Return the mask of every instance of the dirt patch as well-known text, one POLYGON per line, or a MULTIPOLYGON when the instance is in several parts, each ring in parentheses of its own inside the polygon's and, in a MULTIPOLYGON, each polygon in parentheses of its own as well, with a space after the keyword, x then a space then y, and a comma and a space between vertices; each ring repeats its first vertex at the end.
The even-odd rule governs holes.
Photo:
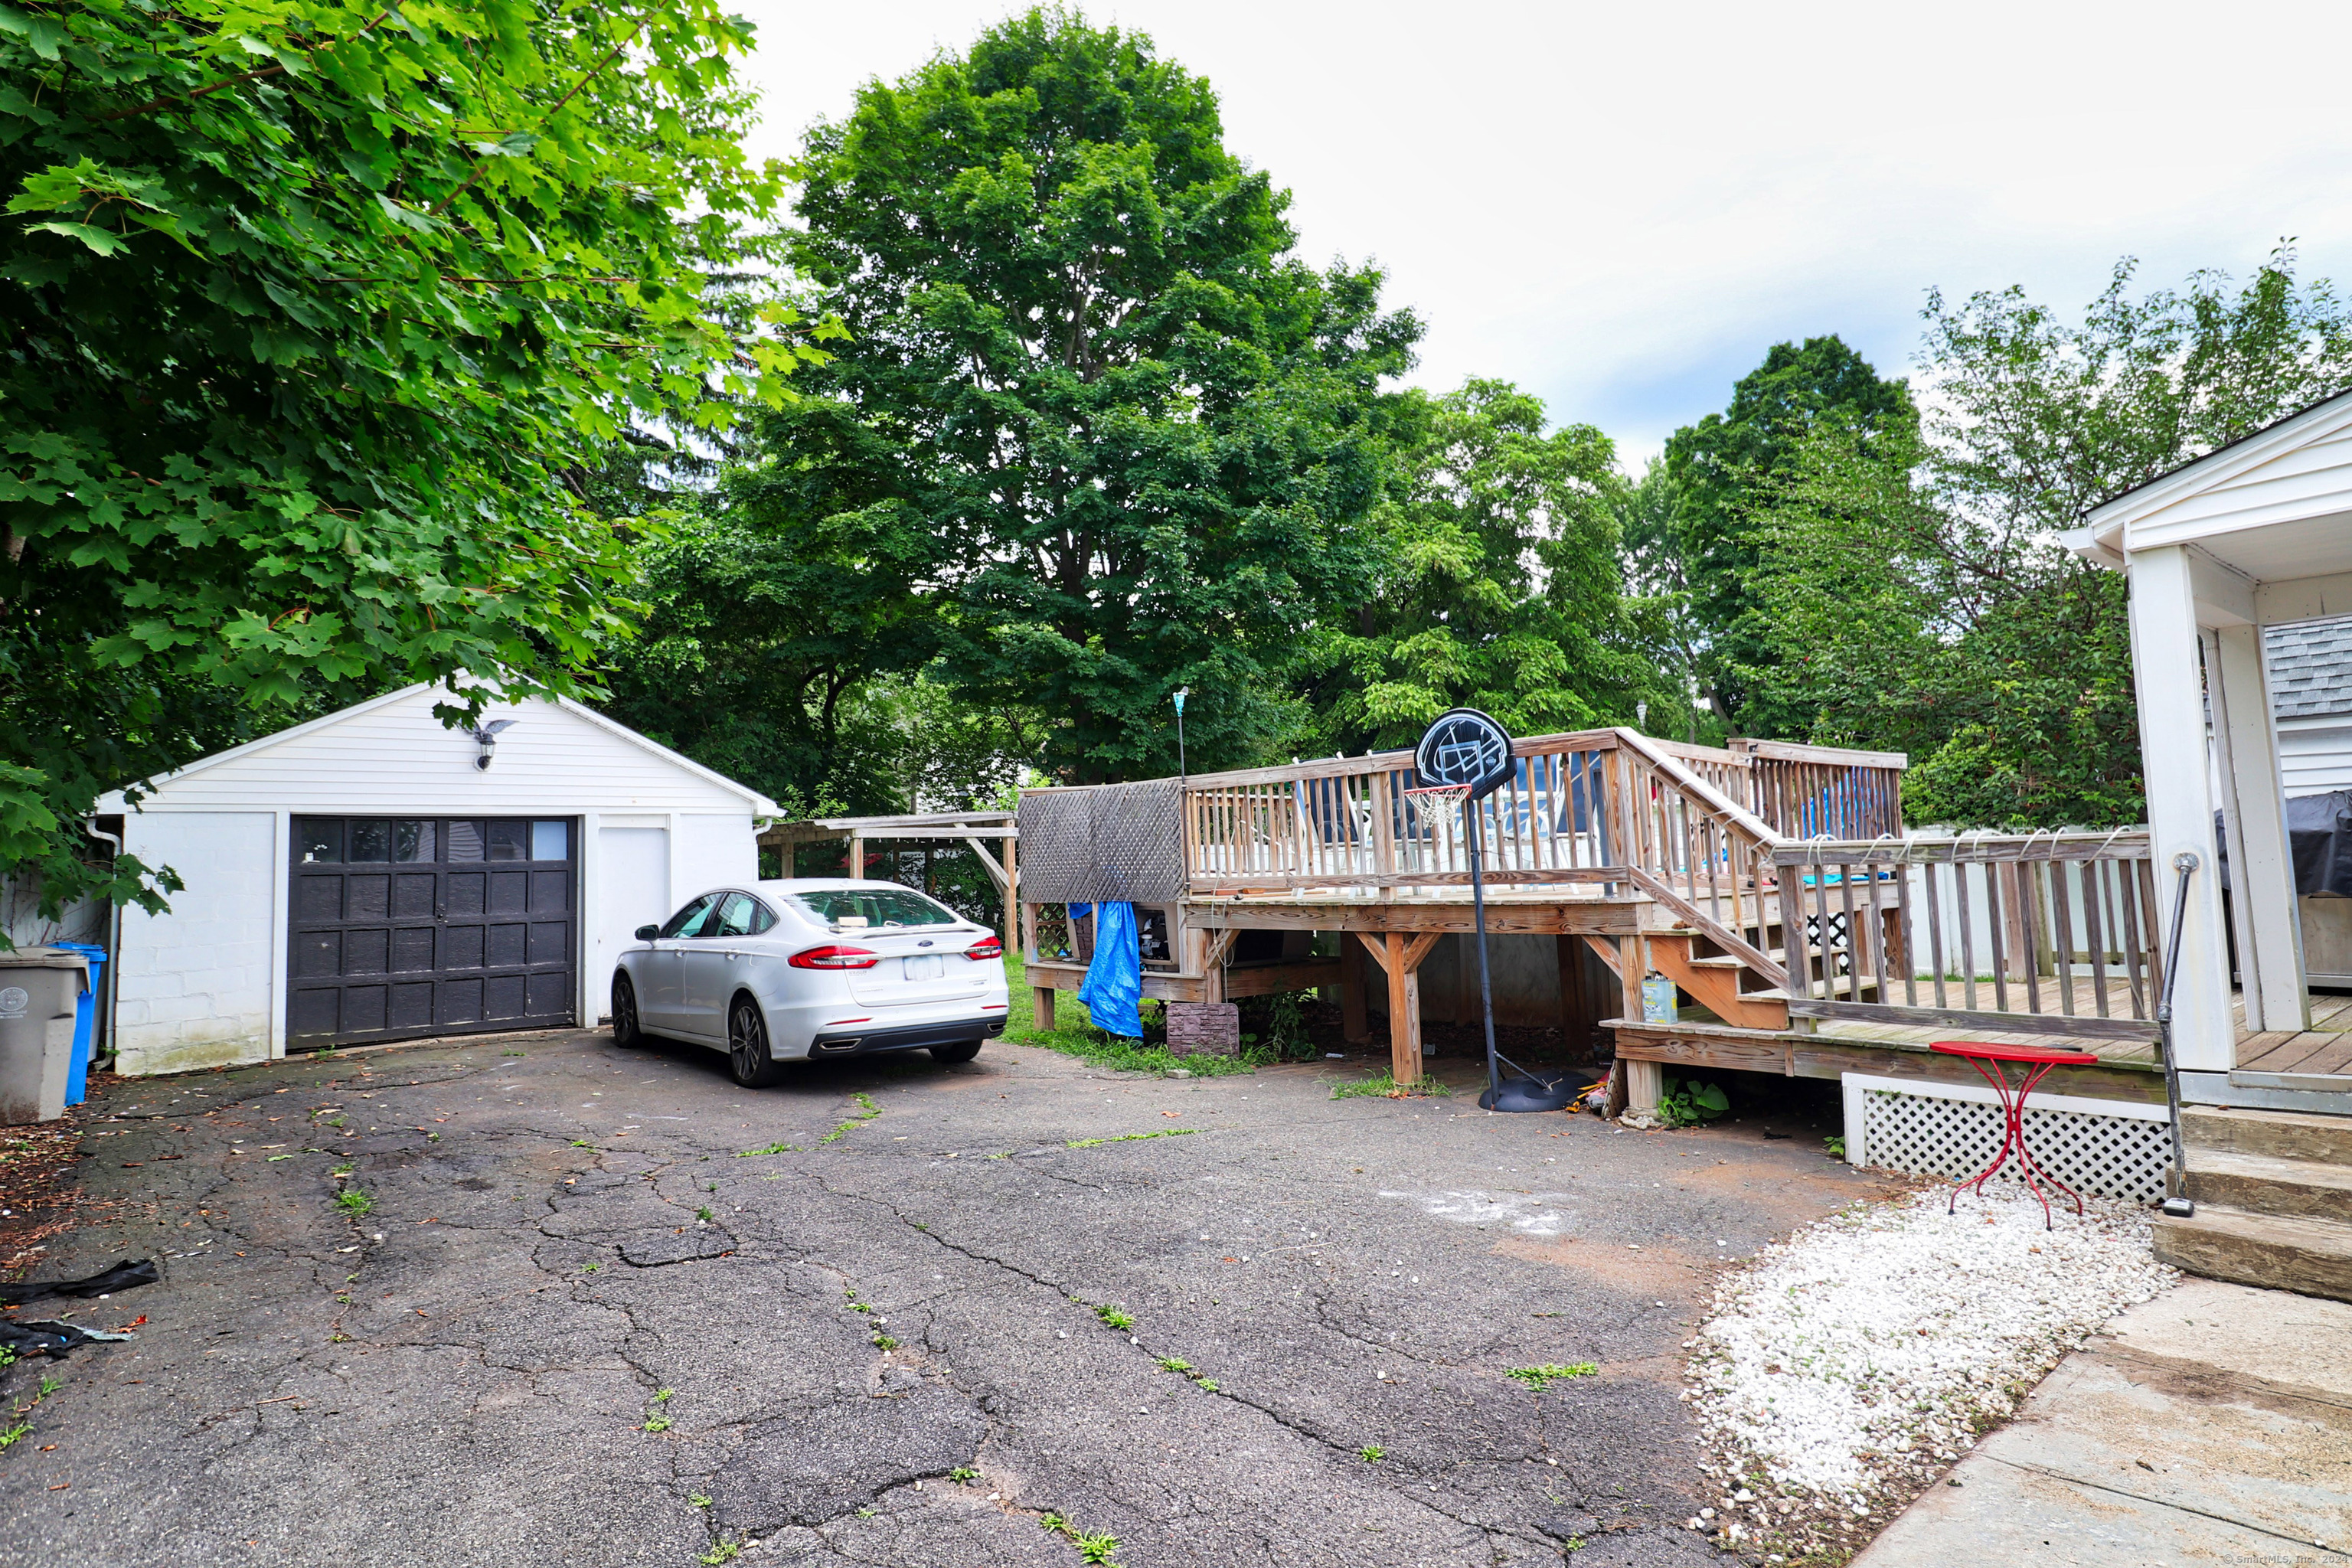
POLYGON ((83 1201, 76 1171, 80 1160, 81 1129, 68 1121, 0 1129, 0 1275, 12 1281, 22 1279, 26 1270, 40 1262, 50 1243, 73 1226, 77 1205, 83 1201))
POLYGON ((1638 1294, 1663 1291, 1681 1294, 1696 1289, 1699 1278, 1712 1272, 1713 1264, 1677 1249, 1645 1247, 1636 1250, 1624 1244, 1567 1237, 1547 1238, 1515 1237, 1497 1241, 1491 1249, 1497 1254, 1575 1270, 1638 1294))

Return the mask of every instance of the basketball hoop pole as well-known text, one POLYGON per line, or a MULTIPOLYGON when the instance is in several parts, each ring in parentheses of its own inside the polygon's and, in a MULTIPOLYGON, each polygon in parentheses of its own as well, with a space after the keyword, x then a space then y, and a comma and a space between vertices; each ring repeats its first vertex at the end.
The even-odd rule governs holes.
POLYGON ((1493 1015, 1483 896, 1481 841, 1479 827, 1480 806, 1475 798, 1466 802, 1468 825, 1467 842, 1469 856, 1479 983, 1488 1080, 1488 1106, 1498 1106, 1501 1093, 1493 1015))

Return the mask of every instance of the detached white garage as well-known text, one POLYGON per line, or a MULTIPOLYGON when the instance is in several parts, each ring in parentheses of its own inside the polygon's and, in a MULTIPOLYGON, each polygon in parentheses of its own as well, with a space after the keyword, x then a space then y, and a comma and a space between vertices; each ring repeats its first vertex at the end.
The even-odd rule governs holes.
POLYGON ((117 1068, 127 1074, 176 1071, 332 1047, 437 1035, 591 1023, 602 1016, 615 960, 638 925, 659 921, 698 891, 757 879, 759 826, 781 815, 774 803, 568 700, 494 706, 485 722, 507 721, 488 743, 434 717, 439 689, 417 685, 194 763, 160 779, 133 808, 119 791, 100 800, 99 826, 151 868, 170 866, 186 883, 163 916, 126 908, 110 977, 117 1068))

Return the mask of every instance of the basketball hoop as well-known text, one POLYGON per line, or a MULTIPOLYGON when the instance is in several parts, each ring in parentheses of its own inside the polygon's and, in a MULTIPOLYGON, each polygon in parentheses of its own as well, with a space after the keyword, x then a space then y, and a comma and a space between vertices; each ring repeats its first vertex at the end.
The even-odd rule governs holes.
POLYGON ((1445 829, 1445 843, 1463 843, 1471 786, 1465 784, 1445 784, 1405 789, 1402 794, 1414 817, 1430 825, 1430 837, 1438 837, 1437 829, 1441 824, 1445 829))

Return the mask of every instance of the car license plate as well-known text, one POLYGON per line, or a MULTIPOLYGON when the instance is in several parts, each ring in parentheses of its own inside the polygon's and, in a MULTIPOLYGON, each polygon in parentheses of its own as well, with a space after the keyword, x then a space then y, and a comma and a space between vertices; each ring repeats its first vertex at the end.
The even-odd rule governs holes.
POLYGON ((908 956, 902 960, 904 979, 909 982, 936 980, 941 978, 944 973, 944 958, 940 955, 908 956))

